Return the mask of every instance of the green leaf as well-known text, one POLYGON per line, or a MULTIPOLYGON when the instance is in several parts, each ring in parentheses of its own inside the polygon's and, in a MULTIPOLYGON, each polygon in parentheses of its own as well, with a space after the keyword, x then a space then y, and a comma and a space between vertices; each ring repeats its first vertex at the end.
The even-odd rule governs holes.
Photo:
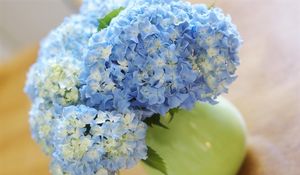
POLYGON ((166 129, 170 129, 168 127, 160 122, 160 117, 162 117, 158 114, 155 114, 150 117, 145 119, 144 121, 148 126, 153 127, 153 125, 156 125, 166 129))
POLYGON ((120 8, 114 10, 105 16, 105 17, 98 20, 99 21, 98 30, 99 31, 109 26, 110 23, 112 19, 116 17, 121 11, 125 9, 124 7, 120 7, 120 8))
POLYGON ((146 160, 142 160, 144 163, 153 168, 161 172, 166 175, 167 175, 167 169, 165 163, 158 153, 150 147, 148 145, 147 149, 148 147, 148 154, 147 152, 148 158, 146 160))
POLYGON ((181 110, 177 107, 178 108, 174 108, 170 110, 169 110, 168 114, 169 112, 170 118, 169 123, 174 119, 174 115, 181 110))

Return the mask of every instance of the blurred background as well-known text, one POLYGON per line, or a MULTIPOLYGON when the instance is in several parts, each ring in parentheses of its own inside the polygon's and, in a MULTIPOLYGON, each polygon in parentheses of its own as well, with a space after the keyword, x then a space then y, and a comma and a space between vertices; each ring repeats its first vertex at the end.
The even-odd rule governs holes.
MULTIPOLYGON (((216 6, 223 8, 225 12, 231 15, 243 38, 244 44, 241 50, 241 65, 238 71, 239 78, 230 89, 229 94, 224 95, 236 105, 244 116, 248 127, 248 154, 239 175, 300 175, 300 169, 300 77, 300 0, 216 0, 216 6)), ((25 75, 30 65, 35 61, 39 40, 62 21, 64 17, 77 11, 80 1, 76 0, 0 0, 0 129, 0 175, 23 175, 48 174, 48 159, 30 137, 27 114, 30 106, 29 101, 22 91, 25 79, 25 75)), ((139 166, 134 169, 123 174, 139 175, 143 174, 143 169, 139 166)), ((214 0, 190 0, 191 2, 211 4, 214 0)))
POLYGON ((52 29, 56 26, 60 24, 64 17, 73 13, 76 12, 80 3, 80 0, 0 0, 0 61, 2 61, 10 56, 17 51, 35 42, 37 42, 43 37, 52 29))

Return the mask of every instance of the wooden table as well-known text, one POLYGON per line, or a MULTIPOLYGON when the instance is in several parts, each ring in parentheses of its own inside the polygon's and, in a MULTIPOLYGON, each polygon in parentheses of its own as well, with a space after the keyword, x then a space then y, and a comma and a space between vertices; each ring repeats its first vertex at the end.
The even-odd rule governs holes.
MULTIPOLYGON (((296 0, 271 0, 267 1, 257 0, 219 0, 216 5, 223 8, 226 12, 231 14, 244 39, 244 45, 241 51, 242 63, 238 72, 239 78, 230 89, 230 94, 226 95, 243 113, 249 129, 248 145, 249 149, 246 160, 239 175, 300 175, 300 169, 300 91, 300 1, 296 0)), ((30 105, 22 90, 29 65, 33 63, 36 57, 37 47, 33 47, 14 57, 11 62, 0 66, 0 175, 41 175, 48 174, 48 158, 41 152, 39 147, 31 140, 27 114, 30 105)), ((132 170, 121 173, 125 175, 144 175, 142 167, 138 166, 132 170)))

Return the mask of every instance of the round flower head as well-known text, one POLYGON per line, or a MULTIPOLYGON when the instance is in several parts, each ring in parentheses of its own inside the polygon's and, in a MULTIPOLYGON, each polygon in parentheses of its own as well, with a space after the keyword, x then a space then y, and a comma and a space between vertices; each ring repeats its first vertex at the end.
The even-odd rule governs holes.
POLYGON ((32 99, 38 97, 53 103, 59 104, 64 106, 70 104, 75 104, 79 99, 79 89, 78 91, 79 84, 79 80, 78 78, 80 74, 81 68, 81 62, 76 60, 71 57, 62 57, 58 58, 52 57, 54 58, 41 60, 32 67, 28 77, 29 77, 27 84, 27 89, 31 88, 34 89, 32 99))
POLYGON ((30 70, 25 88, 25 90, 32 100, 36 98, 43 98, 48 101, 62 105, 73 104, 78 101, 78 90, 79 82, 78 77, 83 65, 82 60, 82 56, 87 44, 88 40, 92 33, 92 32, 96 30, 96 25, 91 23, 88 17, 86 17, 79 15, 75 15, 69 18, 66 18, 64 22, 58 28, 51 32, 41 44, 40 50, 37 63, 32 66, 30 70))
POLYGON ((146 125, 133 113, 122 114, 113 112, 106 112, 98 111, 95 109, 82 105, 78 106, 73 106, 65 107, 60 120, 58 121, 54 130, 54 149, 53 158, 61 167, 64 172, 77 175, 86 174, 93 174, 103 168, 111 172, 117 171, 122 168, 129 168, 135 165, 139 160, 147 158, 146 157, 147 148, 145 142, 146 125))
POLYGON ((91 17, 92 12, 90 15, 74 15, 70 17, 65 18, 63 23, 50 33, 41 43, 39 54, 39 59, 50 59, 54 57, 60 57, 69 56, 75 59, 82 60, 82 56, 84 52, 89 39, 92 33, 96 32, 97 28, 97 22, 95 22, 93 17, 91 17))
POLYGON ((85 57, 85 70, 81 77, 83 86, 80 91, 82 100, 89 105, 104 110, 114 109, 120 112, 128 110, 142 111, 144 116, 156 113, 164 114, 173 108, 192 108, 197 100, 215 103, 215 98, 222 93, 227 91, 227 86, 232 83, 236 76, 234 75, 236 67, 239 63, 237 53, 241 40, 236 28, 231 22, 230 17, 224 15, 221 10, 216 8, 210 9, 202 5, 193 6, 186 2, 166 0, 162 1, 154 0, 139 0, 131 2, 128 7, 112 20, 109 26, 91 37, 87 53, 85 57))

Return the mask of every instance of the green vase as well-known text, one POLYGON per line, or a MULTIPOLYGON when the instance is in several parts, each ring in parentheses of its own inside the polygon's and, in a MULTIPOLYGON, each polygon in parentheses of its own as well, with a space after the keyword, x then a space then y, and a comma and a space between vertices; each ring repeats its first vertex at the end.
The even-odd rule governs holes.
MULTIPOLYGON (((174 119, 169 123, 170 118, 166 117, 161 119, 164 124, 168 126, 169 130, 155 126, 153 128, 149 128, 147 135, 147 144, 155 150, 164 160, 166 164, 168 175, 236 175, 245 157, 246 139, 246 128, 244 122, 240 113, 230 102, 223 98, 218 98, 219 103, 216 105, 212 105, 204 103, 197 103, 194 109, 190 111, 183 110, 175 114, 174 119)), ((144 164, 145 169, 148 175, 163 175, 162 173, 144 164)))

